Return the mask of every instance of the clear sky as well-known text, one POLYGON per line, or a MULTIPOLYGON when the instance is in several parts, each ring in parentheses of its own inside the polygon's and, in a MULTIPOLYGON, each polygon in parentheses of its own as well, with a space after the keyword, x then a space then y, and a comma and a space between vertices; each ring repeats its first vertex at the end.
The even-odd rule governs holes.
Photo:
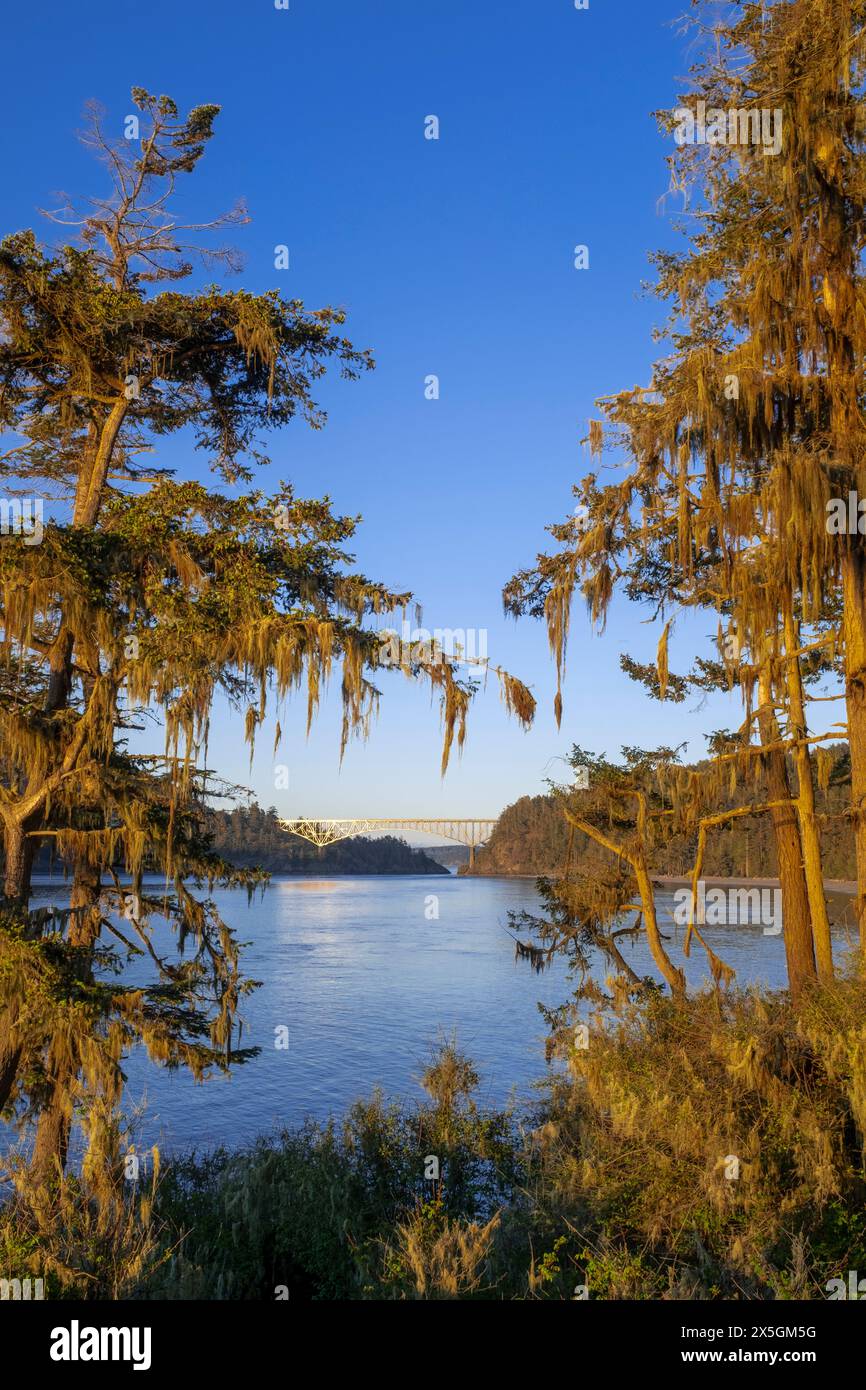
MULTIPOLYGON (((507 718, 493 682, 472 709, 466 750, 442 783, 439 774, 440 720, 427 695, 398 676, 384 677, 381 717, 368 743, 351 745, 340 770, 338 688, 306 742, 300 707, 283 720, 290 790, 275 790, 271 730, 263 730, 251 770, 239 723, 216 711, 210 764, 288 816, 490 815, 559 774, 571 743, 615 753, 623 743, 690 742, 690 755, 703 753, 702 732, 735 722, 734 708, 658 707, 619 671, 620 650, 649 660, 659 637, 641 612, 616 604, 604 636, 592 636, 582 609, 574 613, 562 731, 553 720, 554 673, 541 624, 502 618, 501 585, 545 544, 544 526, 572 509, 571 487, 590 467, 580 443, 598 395, 649 380, 661 305, 640 294, 650 249, 675 243, 663 140, 651 112, 674 103, 690 53, 674 24, 683 0, 591 0, 587 11, 566 0, 293 0, 285 11, 268 0, 151 0, 141 5, 18 3, 4 18, 3 161, 0 226, 4 232, 35 224, 53 234, 35 211, 57 192, 103 192, 105 176, 75 141, 85 100, 96 97, 120 134, 133 84, 172 95, 181 108, 213 101, 223 107, 215 136, 186 192, 190 213, 204 219, 244 197, 254 220, 232 236, 247 260, 237 284, 346 308, 348 337, 375 352, 378 369, 355 383, 328 381, 320 394, 330 420, 319 434, 298 423, 268 444, 274 461, 263 487, 288 476, 302 495, 330 494, 339 512, 364 515, 354 552, 367 575, 418 595, 426 627, 486 631, 489 655, 531 684, 540 702, 536 725, 528 735, 507 718), (290 247, 290 269, 273 268, 277 244, 290 247), (575 245, 589 246, 589 270, 574 269, 575 245), (440 400, 425 400, 425 377, 440 377, 440 400), (440 139, 425 140, 425 117, 440 121, 440 139)), ((715 623, 702 617, 681 626, 670 661, 706 641, 715 623)), ((180 440, 165 457, 182 472, 201 471, 180 440)))

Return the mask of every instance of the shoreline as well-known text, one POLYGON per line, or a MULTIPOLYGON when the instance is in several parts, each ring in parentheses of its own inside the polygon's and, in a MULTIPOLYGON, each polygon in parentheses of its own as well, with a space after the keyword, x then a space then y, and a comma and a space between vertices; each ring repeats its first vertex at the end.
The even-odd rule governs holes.
MULTIPOLYGON (((716 877, 702 876, 701 881, 708 886, 753 887, 779 888, 781 884, 778 878, 727 876, 716 877)), ((824 879, 824 891, 849 896, 856 896, 857 888, 856 881, 824 879)), ((688 876, 652 876, 652 882, 658 886, 690 886, 692 879, 688 876)))
MULTIPOLYGON (((780 888, 780 878, 733 876, 702 876, 701 881, 708 886, 735 887, 755 887, 780 888)), ((555 878, 557 874, 540 871, 535 873, 506 873, 486 874, 477 872, 455 875, 461 878, 493 878, 535 880, 539 878, 555 878)), ((856 880, 824 879, 824 891, 847 896, 856 896, 857 890, 856 880)), ((666 887, 691 886, 691 876, 681 875, 651 875, 651 882, 658 887, 666 887)))

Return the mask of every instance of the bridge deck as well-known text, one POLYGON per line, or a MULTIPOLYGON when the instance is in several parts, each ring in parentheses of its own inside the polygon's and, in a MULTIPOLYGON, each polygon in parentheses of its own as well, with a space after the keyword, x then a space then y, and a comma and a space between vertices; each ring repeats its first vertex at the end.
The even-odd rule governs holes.
POLYGON ((280 820, 280 825, 289 833, 305 839, 320 848, 354 836, 389 829, 408 829, 440 835, 444 838, 469 846, 470 852, 470 866, 474 864, 474 850, 489 839, 498 818, 367 818, 314 820, 310 819, 280 820))

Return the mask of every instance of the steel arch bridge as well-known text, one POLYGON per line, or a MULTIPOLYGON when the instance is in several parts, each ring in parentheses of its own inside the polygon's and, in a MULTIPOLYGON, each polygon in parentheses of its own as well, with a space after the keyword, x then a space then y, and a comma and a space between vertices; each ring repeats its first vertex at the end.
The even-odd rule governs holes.
POLYGON ((440 835, 445 838, 468 846, 470 851, 469 866, 474 867, 475 850, 489 839, 499 817, 483 818, 478 817, 467 819, 445 818, 440 819, 418 818, 390 819, 375 818, 314 820, 306 819, 280 819, 279 824, 287 833, 299 836, 320 848, 354 836, 391 829, 408 829, 440 835))

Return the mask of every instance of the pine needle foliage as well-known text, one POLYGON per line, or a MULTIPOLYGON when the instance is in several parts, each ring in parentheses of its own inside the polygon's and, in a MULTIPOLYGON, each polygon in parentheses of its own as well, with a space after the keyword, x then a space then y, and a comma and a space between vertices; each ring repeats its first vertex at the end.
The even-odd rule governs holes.
MULTIPOLYGON (((207 768, 210 721, 215 700, 226 702, 252 754, 261 724, 281 706, 301 692, 310 728, 329 680, 338 679, 343 711, 341 753, 352 736, 365 736, 378 707, 384 650, 375 623, 412 599, 354 570, 349 545, 358 521, 335 513, 329 498, 303 499, 285 482, 268 492, 252 487, 255 470, 270 463, 265 440, 298 419, 318 430, 326 419, 313 394, 328 369, 355 379, 373 364, 342 335, 343 312, 268 293, 185 284, 197 256, 232 271, 237 256, 205 246, 210 233, 248 220, 240 207, 209 224, 182 227, 175 212, 176 185, 195 170, 212 136, 218 107, 202 106, 183 116, 170 98, 135 88, 141 142, 110 141, 94 108, 86 137, 108 171, 109 193, 78 212, 71 204, 52 213, 55 224, 73 229, 73 243, 48 248, 28 229, 0 241, 0 428, 9 444, 0 458, 0 476, 10 491, 26 489, 52 508, 40 538, 10 533, 0 544, 0 815, 4 868, 0 948, 0 1111, 26 1122, 39 1116, 33 1167, 49 1182, 64 1165, 72 1116, 88 1113, 105 1126, 121 1094, 123 1056, 140 1041, 161 1065, 190 1067, 197 1078, 255 1055, 240 1045, 240 1007, 253 983, 241 977, 239 944, 203 890, 217 883, 257 889, 265 877, 253 870, 236 871, 213 852, 206 820, 209 799, 229 791, 207 768), (29 911, 33 856, 48 841, 72 880, 69 909, 29 911), (215 481, 179 480, 158 458, 172 435, 203 456, 215 481), (125 958, 143 954, 153 966, 153 985, 132 991, 118 979, 125 958), (153 724, 165 731, 162 754, 131 753, 128 734, 153 724), (152 927, 162 918, 176 931, 177 958, 156 951, 152 927), (150 891, 145 875, 157 873, 165 890, 150 891)), ((420 654, 405 665, 404 677, 426 683, 441 702, 444 729, 442 769, 465 738, 468 707, 477 688, 450 659, 420 654)), ((535 700, 517 678, 491 665, 509 709, 527 725, 535 700)), ((94 1118, 90 1151, 103 1144, 94 1118)))
MULTIPOLYGON (((795 994, 834 976, 815 799, 814 749, 848 734, 852 765, 850 820, 857 844, 861 938, 866 941, 866 846, 862 808, 866 791, 866 640, 866 537, 828 527, 828 501, 864 491, 863 381, 864 117, 866 10, 861 0, 782 0, 774 5, 743 4, 705 26, 706 5, 692 6, 698 60, 676 110, 658 113, 663 132, 672 136, 685 111, 770 112, 779 123, 781 143, 771 151, 760 141, 682 143, 670 157, 671 191, 687 200, 686 249, 656 255, 657 293, 670 307, 665 331, 671 351, 656 363, 650 384, 603 398, 588 441, 595 460, 621 449, 620 480, 602 484, 594 471, 575 490, 582 514, 550 528, 559 548, 513 578, 503 594, 507 611, 544 617, 561 680, 574 597, 582 594, 592 623, 602 626, 615 591, 648 605, 661 630, 655 671, 627 659, 626 666, 659 700, 684 698, 683 677, 671 680, 668 640, 678 613, 691 608, 714 613, 717 650, 698 653, 689 683, 709 689, 740 689, 744 707, 744 726, 725 744, 713 741, 708 783, 765 778, 780 862, 790 985, 795 994), (842 676, 846 717, 810 728, 808 684, 822 671, 842 676), (793 786, 785 759, 790 752, 797 775, 793 786)), ((725 823, 709 806, 707 834, 725 823)))

